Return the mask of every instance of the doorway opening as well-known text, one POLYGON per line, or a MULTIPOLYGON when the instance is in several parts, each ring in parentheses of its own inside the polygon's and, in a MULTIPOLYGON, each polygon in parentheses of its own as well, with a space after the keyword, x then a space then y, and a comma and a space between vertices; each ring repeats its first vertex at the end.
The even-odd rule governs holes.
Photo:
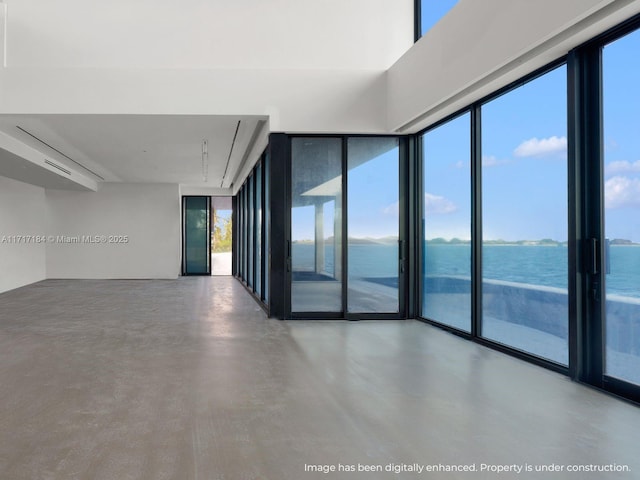
POLYGON ((211 214, 212 218, 211 225, 211 275, 232 275, 232 207, 232 197, 211 197, 211 214))

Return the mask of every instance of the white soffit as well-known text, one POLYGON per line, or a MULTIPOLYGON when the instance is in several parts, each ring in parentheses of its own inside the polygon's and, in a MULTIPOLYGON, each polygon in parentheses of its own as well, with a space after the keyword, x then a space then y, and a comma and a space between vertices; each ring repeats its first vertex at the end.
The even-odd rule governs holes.
POLYGON ((0 175, 5 177, 46 188, 55 189, 91 191, 97 191, 97 182, 73 169, 67 167, 54 158, 26 145, 5 133, 0 132, 0 175))
POLYGON ((268 128, 267 116, 191 115, 72 115, 0 115, 0 130, 22 142, 25 146, 45 152, 54 158, 56 163, 65 169, 81 172, 95 182, 160 183, 182 184, 199 187, 229 188, 240 170, 257 159, 261 152, 256 152, 256 138, 268 128), (207 154, 203 160, 203 140, 207 140, 207 154))

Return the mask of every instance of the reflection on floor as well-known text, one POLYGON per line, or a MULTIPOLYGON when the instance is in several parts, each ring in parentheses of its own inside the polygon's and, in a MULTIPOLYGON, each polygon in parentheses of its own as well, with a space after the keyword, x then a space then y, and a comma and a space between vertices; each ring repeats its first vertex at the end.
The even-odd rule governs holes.
POLYGON ((563 478, 633 480, 639 471, 640 408, 572 382, 562 376, 480 346, 416 321, 333 322, 283 321, 268 319, 239 282, 229 277, 183 277, 178 280, 100 281, 49 280, 0 295, 0 427, 0 479, 292 479, 475 479, 514 478, 511 474, 470 473, 308 473, 304 465, 374 465, 404 464, 451 465, 609 465, 628 466, 632 472, 521 475, 525 478, 563 478))

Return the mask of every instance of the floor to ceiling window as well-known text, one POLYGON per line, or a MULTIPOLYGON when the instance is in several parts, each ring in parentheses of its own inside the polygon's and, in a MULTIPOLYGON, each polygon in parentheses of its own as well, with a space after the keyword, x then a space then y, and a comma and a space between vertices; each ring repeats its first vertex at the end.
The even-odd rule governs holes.
POLYGON ((258 163, 255 168, 255 206, 254 237, 255 259, 255 281, 254 283, 256 295, 262 299, 262 245, 263 229, 262 215, 263 211, 262 206, 262 164, 258 163))
POLYGON ((246 280, 249 287, 254 288, 254 276, 255 274, 254 266, 255 258, 255 237, 254 232, 255 228, 255 174, 251 174, 248 179, 247 184, 247 275, 246 280))
POLYGON ((471 137, 470 114, 466 113, 422 134, 423 169, 422 244, 422 317, 469 332, 471 331, 471 137))
POLYGON ((607 45, 603 50, 604 166, 605 256, 605 283, 606 287, 605 330, 606 343, 605 374, 640 385, 640 116, 640 94, 638 90, 640 83, 640 29, 607 45))
POLYGON ((234 256, 234 260, 236 267, 235 273, 242 278, 245 273, 243 260, 244 256, 244 238, 245 234, 244 229, 244 202, 242 189, 237 195, 236 206, 237 204, 236 213, 237 218, 236 225, 236 233, 234 241, 237 250, 234 256))
POLYGON ((291 262, 291 312, 342 312, 342 190, 342 140, 338 138, 293 138, 291 143, 292 155, 292 179, 291 238, 290 254, 291 262))
POLYGON ((397 137, 351 137, 347 142, 348 242, 347 256, 348 260, 348 312, 363 313, 397 313, 399 309, 399 145, 397 137))
POLYGON ((474 106, 471 110, 428 130, 421 135, 423 183, 422 188, 422 232, 421 317, 564 366, 569 364, 569 304, 567 120, 567 67, 562 65, 474 106))
POLYGON ((248 223, 247 219, 248 215, 248 198, 247 193, 248 189, 245 184, 240 192, 241 196, 242 211, 241 228, 242 232, 241 241, 241 275, 243 279, 247 279, 248 271, 248 223))
MULTIPOLYGON (((284 172, 263 187, 276 186, 270 206, 276 233, 265 238, 276 264, 269 269, 273 304, 279 318, 399 318, 416 308, 416 316, 520 357, 629 398, 640 399, 640 280, 640 136, 638 85, 640 81, 640 33, 627 24, 569 52, 567 56, 470 105, 412 137, 272 135, 273 169, 263 171, 262 176, 284 172), (423 156, 411 164, 410 156, 421 151, 423 156)), ((244 189, 244 206, 255 205, 244 189)))
POLYGON ((290 312, 298 318, 318 318, 331 311, 331 318, 350 318, 390 313, 395 318, 401 315, 401 294, 405 290, 401 272, 404 252, 401 234, 400 180, 401 150, 398 137, 342 137, 291 137, 291 230, 289 258, 291 273, 291 289, 290 312))
POLYGON ((206 196, 183 196, 183 274, 188 275, 209 275, 211 271, 210 224, 210 197, 206 196))
POLYGON ((568 365, 568 268, 567 245, 568 238, 567 213, 567 124, 566 67, 562 66, 482 105, 482 336, 497 342, 564 365, 568 365))
POLYGON ((269 292, 271 268, 271 237, 269 229, 271 220, 270 205, 270 155, 267 151, 263 157, 263 172, 264 194, 264 201, 263 210, 264 208, 263 234, 263 260, 262 262, 264 274, 264 281, 262 298, 268 305, 270 292, 269 292))
POLYGON ((236 195, 237 209, 237 224, 235 228, 238 238, 233 241, 238 251, 234 254, 237 264, 236 275, 241 279, 249 290, 268 308, 269 295, 268 282, 270 274, 269 269, 269 260, 270 254, 269 245, 270 219, 269 212, 268 157, 264 153, 257 162, 236 195))

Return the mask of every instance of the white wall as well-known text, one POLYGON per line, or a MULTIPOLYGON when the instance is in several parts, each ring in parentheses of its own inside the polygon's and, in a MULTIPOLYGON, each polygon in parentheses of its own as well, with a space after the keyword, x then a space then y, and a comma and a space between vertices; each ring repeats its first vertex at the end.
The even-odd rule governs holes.
POLYGON ((179 189, 177 184, 143 184, 103 183, 97 192, 78 192, 55 190, 46 190, 48 227, 49 236, 128 236, 128 243, 77 243, 47 242, 46 253, 47 278, 121 279, 126 278, 176 278, 180 272, 181 214, 180 210, 179 189))
POLYGON ((24 235, 46 236, 45 201, 45 192, 43 188, 30 185, 0 176, 0 292, 1 292, 46 279, 46 264, 45 260, 46 250, 45 243, 23 240, 18 243, 11 243, 12 239, 2 237, 24 235))
POLYGON ((413 44, 413 0, 287 0, 227 2, 200 0, 138 0, 87 1, 83 0, 7 0, 7 68, 0 69, 0 113, 174 114, 269 115, 271 131, 384 133, 386 129, 386 69, 413 44))
POLYGON ((431 30, 416 43, 388 72, 388 127, 390 131, 414 132, 433 123, 564 55, 577 46, 640 11, 640 0, 459 0, 455 7, 431 30))
POLYGON ((4 2, 0 2, 0 65, 5 67, 5 37, 7 16, 7 12, 6 8, 7 6, 4 2))
POLYGON ((640 0, 462 0, 412 48, 412 0, 286 0, 229 2, 156 0, 93 2, 82 0, 7 0, 7 68, 0 69, 0 113, 174 114, 268 115, 271 131, 298 133, 413 133, 559 57, 591 37, 640 12, 640 0))
POLYGON ((386 90, 385 75, 382 70, 251 70, 247 69, 227 70, 170 70, 114 69, 0 68, 0 113, 49 114, 77 114, 264 115, 270 116, 270 131, 305 132, 354 132, 373 133, 386 131, 386 90))
POLYGON ((409 47, 413 39, 413 0, 250 0, 235 1, 193 0, 5 0, 9 17, 7 37, 8 46, 7 66, 15 67, 198 69, 216 68, 221 69, 386 69, 409 47))

